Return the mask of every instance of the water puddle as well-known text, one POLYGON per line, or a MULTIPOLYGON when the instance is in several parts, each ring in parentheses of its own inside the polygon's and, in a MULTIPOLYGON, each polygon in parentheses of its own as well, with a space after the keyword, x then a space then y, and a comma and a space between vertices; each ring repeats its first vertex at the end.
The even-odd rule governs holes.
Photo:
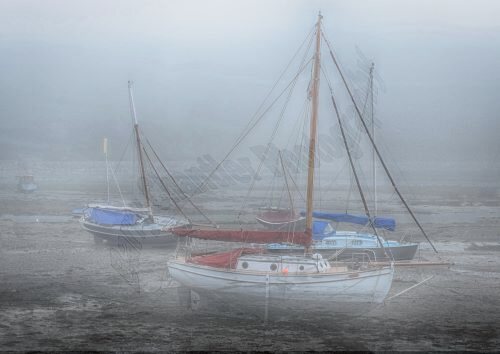
POLYGON ((67 215, 24 215, 1 214, 0 216, 0 220, 8 220, 13 221, 17 223, 64 223, 71 222, 75 219, 71 216, 67 215))

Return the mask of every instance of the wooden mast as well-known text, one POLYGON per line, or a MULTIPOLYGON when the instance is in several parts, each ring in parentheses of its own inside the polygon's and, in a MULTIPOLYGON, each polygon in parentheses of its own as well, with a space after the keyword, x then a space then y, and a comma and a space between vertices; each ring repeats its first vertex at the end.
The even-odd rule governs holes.
POLYGON ((312 85, 311 95, 312 99, 312 105, 310 125, 309 157, 308 164, 308 169, 306 215, 306 228, 305 233, 309 236, 310 244, 306 247, 305 254, 312 254, 311 246, 312 240, 313 216, 312 218, 313 210, 314 176, 316 139, 317 133, 317 122, 319 97, 320 65, 321 33, 321 24, 322 16, 319 12, 316 28, 316 39, 312 85))
POLYGON ((138 160, 139 158, 141 177, 146 201, 146 205, 149 210, 149 215, 152 219, 153 216, 152 211, 148 189, 147 184, 144 167, 142 149, 142 145, 139 132, 139 128, 137 119, 136 114, 132 91, 132 87, 133 83, 130 81, 128 81, 128 85, 130 106, 132 117, 134 121, 134 129, 136 138, 136 142, 138 153, 138 160))
MULTIPOLYGON (((375 64, 372 62, 370 69, 370 96, 371 102, 370 100, 371 108, 371 124, 373 141, 375 142, 375 131, 374 108, 374 89, 373 84, 375 64)), ((376 217, 378 213, 377 202, 377 181, 376 176, 377 178, 376 167, 376 153, 374 148, 372 148, 372 176, 373 182, 374 204, 374 216, 376 217)))

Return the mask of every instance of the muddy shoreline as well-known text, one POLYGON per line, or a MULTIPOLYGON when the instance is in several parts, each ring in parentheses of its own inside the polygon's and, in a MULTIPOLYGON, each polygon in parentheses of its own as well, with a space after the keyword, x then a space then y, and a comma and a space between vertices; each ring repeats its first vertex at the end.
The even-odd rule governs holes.
MULTIPOLYGON (((443 187, 418 187, 418 198, 412 202, 440 251, 440 257, 453 263, 450 267, 428 267, 396 270, 392 295, 432 275, 432 279, 411 291, 388 301, 385 305, 358 316, 337 316, 333 314, 303 311, 271 312, 268 324, 263 323, 261 313, 254 314, 223 306, 189 310, 180 301, 177 287, 169 281, 165 271, 166 260, 173 255, 173 250, 145 249, 124 255, 111 248, 95 245, 91 236, 80 229, 78 222, 70 217, 70 210, 102 195, 100 188, 47 188, 30 195, 19 194, 2 184, 0 215, 0 350, 268 350, 367 350, 374 351, 397 350, 461 350, 494 351, 500 346, 500 297, 500 206, 499 189, 443 187)), ((209 195, 202 203, 206 209, 218 210, 215 218, 230 220, 231 205, 222 198, 209 199, 209 195)), ((420 256, 429 259, 436 259, 428 245, 423 244, 420 256)))

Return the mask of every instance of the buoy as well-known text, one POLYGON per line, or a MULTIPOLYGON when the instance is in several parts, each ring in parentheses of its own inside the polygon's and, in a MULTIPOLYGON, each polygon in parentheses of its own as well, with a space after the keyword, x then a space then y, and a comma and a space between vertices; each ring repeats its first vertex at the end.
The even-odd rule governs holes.
POLYGON ((282 272, 284 275, 288 275, 288 268, 283 268, 282 272))

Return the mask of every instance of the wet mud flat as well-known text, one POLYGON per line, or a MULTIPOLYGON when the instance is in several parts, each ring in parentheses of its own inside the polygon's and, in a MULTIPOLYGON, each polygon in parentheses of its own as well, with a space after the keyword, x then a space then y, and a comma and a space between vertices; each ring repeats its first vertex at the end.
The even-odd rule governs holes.
MULTIPOLYGON (((30 195, 23 195, 2 187, 0 213, 0 350, 265 350, 269 351, 292 350, 461 350, 494 351, 500 347, 500 201, 497 188, 485 193, 482 188, 422 187, 414 204, 443 259, 454 263, 448 267, 397 268, 390 297, 432 276, 428 281, 372 310, 350 316, 305 309, 269 309, 267 324, 263 320, 264 308, 240 308, 223 303, 201 306, 188 301, 175 283, 169 280, 166 270, 166 261, 175 254, 173 249, 144 249, 135 250, 95 245, 92 236, 81 230, 77 221, 69 217, 70 211, 102 193, 97 188, 93 191, 74 189, 42 190, 30 195)), ((222 220, 230 214, 231 203, 208 198, 204 207, 220 207, 217 217, 222 220)), ((435 259, 429 246, 423 244, 420 256, 427 259, 435 259)))

